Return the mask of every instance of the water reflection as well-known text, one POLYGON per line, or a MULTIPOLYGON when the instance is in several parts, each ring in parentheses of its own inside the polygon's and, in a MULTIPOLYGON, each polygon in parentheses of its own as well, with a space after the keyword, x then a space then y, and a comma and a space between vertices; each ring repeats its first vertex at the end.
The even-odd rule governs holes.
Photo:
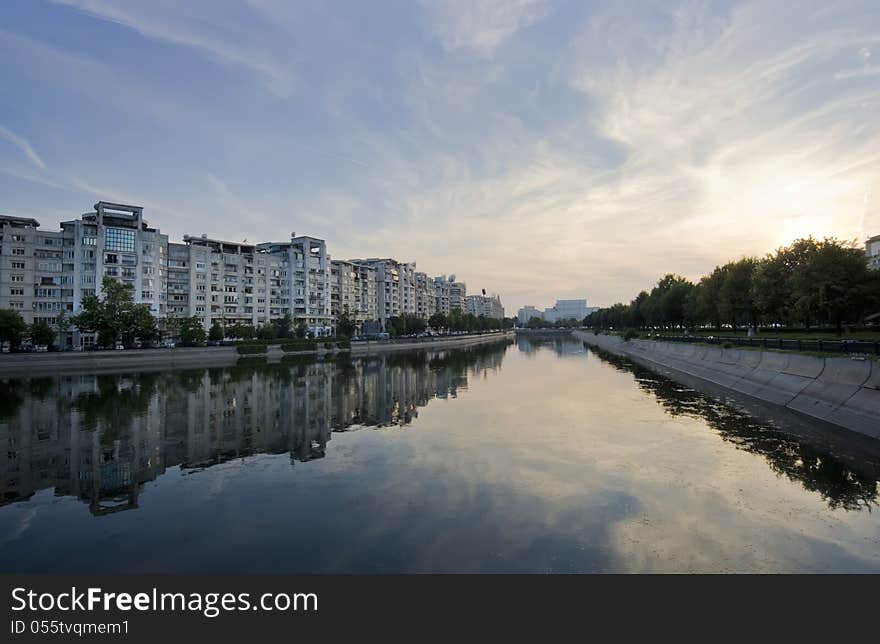
POLYGON ((621 371, 632 373, 640 388, 654 395, 669 415, 701 419, 718 432, 724 440, 743 450, 762 455, 773 471, 801 484, 807 490, 819 494, 832 509, 869 510, 878 504, 878 480, 880 476, 880 449, 875 445, 869 447, 867 453, 857 437, 851 437, 854 445, 837 444, 834 451, 811 444, 808 440, 785 433, 771 423, 759 420, 753 416, 730 405, 689 388, 620 356, 593 348, 588 348, 589 352, 621 371))
POLYGON ((290 453, 291 463, 323 458, 333 432, 408 425, 433 398, 453 398, 467 389, 469 375, 499 370, 507 342, 451 351, 426 351, 324 361, 292 357, 274 365, 246 360, 232 367, 115 375, 86 375, 0 381, 0 506, 26 500, 41 490, 53 488, 56 496, 75 496, 86 502, 94 515, 103 515, 137 507, 142 486, 176 465, 189 472, 257 453, 290 453))

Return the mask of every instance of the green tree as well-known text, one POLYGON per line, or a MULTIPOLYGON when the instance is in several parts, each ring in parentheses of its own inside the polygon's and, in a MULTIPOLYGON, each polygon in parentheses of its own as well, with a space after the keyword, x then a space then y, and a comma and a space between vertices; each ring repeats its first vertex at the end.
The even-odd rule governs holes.
POLYGON ((22 317, 17 311, 9 309, 2 309, 0 312, 0 342, 4 343, 8 342, 12 348, 17 346, 27 329, 27 326, 22 317))
POLYGON ((437 312, 430 316, 428 322, 429 326, 433 329, 443 329, 447 328, 448 324, 447 316, 441 312, 437 312))
POLYGON ((350 337, 354 335, 355 331, 355 324, 350 318, 348 305, 346 305, 338 319, 336 327, 336 334, 340 337, 350 337))
POLYGON ((757 264, 756 260, 752 258, 744 258, 738 261, 729 263, 724 266, 724 278, 719 290, 717 306, 719 317, 732 325, 734 332, 740 322, 756 326, 757 310, 754 299, 753 280, 757 264))
POLYGON ((210 328, 208 334, 208 339, 215 342, 223 340, 225 336, 224 328, 217 322, 214 322, 210 328))
POLYGON ((289 313, 286 313, 283 317, 273 320, 272 324, 275 328, 275 337, 280 338, 286 338, 291 337, 293 322, 289 313))
POLYGON ((115 279, 105 278, 102 287, 102 298, 93 295, 84 298, 81 312, 70 319, 82 331, 97 332, 99 345, 107 346, 123 340, 129 343, 137 338, 147 341, 157 337, 157 325, 147 304, 134 304, 134 290, 132 284, 125 284, 115 279))
POLYGON ((535 329, 542 328, 546 325, 545 321, 541 318, 537 316, 531 316, 528 321, 526 326, 530 329, 535 329))
POLYGON ((56 326, 58 330, 60 338, 60 343, 63 349, 67 343, 68 334, 71 323, 70 317, 67 312, 68 311, 62 309, 56 318, 56 326))
POLYGON ((264 340, 275 340, 278 336, 278 328, 275 324, 269 323, 261 326, 257 331, 257 335, 259 339, 264 340))
POLYGON ((57 332, 46 321, 37 321, 30 325, 29 332, 30 338, 33 345, 51 345, 54 341, 57 332))
POLYGON ((305 338, 310 335, 310 331, 307 325, 303 322, 299 322, 295 329, 295 334, 297 338, 305 338))
POLYGON ((199 346, 204 344, 206 336, 204 328, 200 320, 196 315, 190 317, 178 318, 175 322, 178 329, 179 341, 182 346, 199 346))
POLYGON ((838 332, 842 332, 842 326, 845 321, 857 321, 864 313, 869 302, 870 276, 866 263, 863 250, 827 237, 823 242, 818 242, 799 269, 792 274, 791 285, 796 310, 809 317, 819 316, 823 320, 834 324, 838 332))

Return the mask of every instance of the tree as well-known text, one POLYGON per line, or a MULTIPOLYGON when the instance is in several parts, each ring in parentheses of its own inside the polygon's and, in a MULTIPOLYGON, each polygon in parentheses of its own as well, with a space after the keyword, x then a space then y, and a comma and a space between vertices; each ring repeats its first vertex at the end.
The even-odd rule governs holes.
POLYGON ((428 322, 429 326, 433 329, 443 329, 447 328, 448 324, 447 316, 441 312, 437 312, 430 316, 428 322))
POLYGON ((303 321, 297 324, 295 330, 295 334, 297 338, 305 338, 310 335, 310 331, 308 327, 303 321))
POLYGON ((744 322, 750 325, 756 325, 757 310, 754 300, 753 280, 757 263, 754 258, 744 258, 738 261, 729 263, 723 267, 724 273, 723 281, 719 290, 717 307, 720 318, 729 322, 735 331, 739 322, 744 322))
POLYGON ((351 337, 355 332, 355 325, 349 315, 349 310, 347 304, 338 319, 336 329, 337 336, 342 337, 351 337))
POLYGON ((840 334, 844 321, 855 321, 863 315, 869 300, 868 296, 870 277, 863 251, 852 244, 845 244, 827 237, 823 242, 818 242, 798 270, 792 274, 791 285, 796 311, 807 312, 807 316, 820 316, 824 321, 833 323, 840 334))
POLYGON ((530 329, 534 329, 543 328, 545 325, 545 321, 541 318, 537 316, 531 316, 528 321, 526 326, 530 329))
POLYGON ((17 311, 3 308, 0 312, 0 342, 4 343, 8 342, 12 348, 17 346, 27 329, 27 326, 22 317, 17 311))
POLYGON ((205 343, 206 334, 203 326, 200 320, 197 316, 178 318, 175 322, 177 326, 179 335, 179 341, 182 346, 199 346, 205 343))
POLYGON ((286 313, 283 317, 273 320, 272 324, 275 328, 275 333, 274 337, 281 338, 286 338, 291 337, 291 330, 293 323, 292 319, 289 313, 286 313))
POLYGON ((56 318, 56 325, 59 333, 62 349, 67 343, 67 336, 71 323, 70 318, 66 310, 62 309, 56 318))
POLYGON ((29 332, 32 345, 51 345, 54 341, 57 332, 45 321, 37 321, 30 325, 29 332))
POLYGON ((214 322, 210 328, 208 334, 208 339, 215 342, 223 340, 225 336, 225 333, 223 328, 218 322, 214 322))
POLYGON ((159 337, 159 333, 157 323, 150 310, 149 305, 145 304, 135 304, 126 315, 128 321, 126 326, 122 333, 123 343, 131 345, 137 338, 143 342, 151 342, 159 337))
POLYGON ((275 340, 278 336, 278 328, 275 324, 269 323, 261 326, 257 331, 257 335, 259 339, 264 340, 275 340))
POLYGON ((125 284, 115 279, 105 278, 102 287, 102 299, 94 295, 84 298, 81 312, 71 318, 71 322, 83 331, 98 333, 98 345, 107 346, 123 340, 128 343, 137 338, 148 342, 158 335, 156 322, 147 304, 134 304, 134 287, 130 284, 125 284))

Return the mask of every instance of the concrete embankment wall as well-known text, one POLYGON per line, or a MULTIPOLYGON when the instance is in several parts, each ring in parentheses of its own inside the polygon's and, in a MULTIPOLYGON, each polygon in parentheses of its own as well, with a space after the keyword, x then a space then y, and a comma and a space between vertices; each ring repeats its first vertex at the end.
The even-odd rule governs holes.
POLYGON ((880 438, 880 361, 861 360, 844 357, 818 357, 771 351, 760 351, 680 343, 633 339, 627 342, 618 336, 600 335, 576 331, 575 336, 591 345, 632 358, 647 366, 668 368, 761 400, 779 405, 874 438, 880 438))
MULTIPOLYGON (((329 352, 319 346, 318 352, 300 352, 285 354, 279 345, 268 346, 266 354, 240 355, 234 346, 87 352, 41 353, 28 353, 0 355, 0 377, 16 377, 70 373, 93 373, 126 370, 158 370, 191 367, 221 366, 235 363, 241 357, 266 357, 271 361, 276 361, 285 355, 322 355, 329 352)), ((355 355, 419 349, 458 348, 493 342, 513 336, 513 332, 498 332, 476 335, 394 342, 363 342, 353 343, 351 353, 355 355)))

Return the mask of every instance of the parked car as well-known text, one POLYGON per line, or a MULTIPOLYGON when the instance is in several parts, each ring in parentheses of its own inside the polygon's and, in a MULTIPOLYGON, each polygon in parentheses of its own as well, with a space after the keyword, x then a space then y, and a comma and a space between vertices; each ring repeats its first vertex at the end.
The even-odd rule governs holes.
POLYGON ((35 345, 32 349, 36 352, 47 352, 49 349, 47 345, 35 345))
POLYGON ((124 350, 125 348, 123 344, 119 343, 118 342, 115 346, 115 350, 124 350))

